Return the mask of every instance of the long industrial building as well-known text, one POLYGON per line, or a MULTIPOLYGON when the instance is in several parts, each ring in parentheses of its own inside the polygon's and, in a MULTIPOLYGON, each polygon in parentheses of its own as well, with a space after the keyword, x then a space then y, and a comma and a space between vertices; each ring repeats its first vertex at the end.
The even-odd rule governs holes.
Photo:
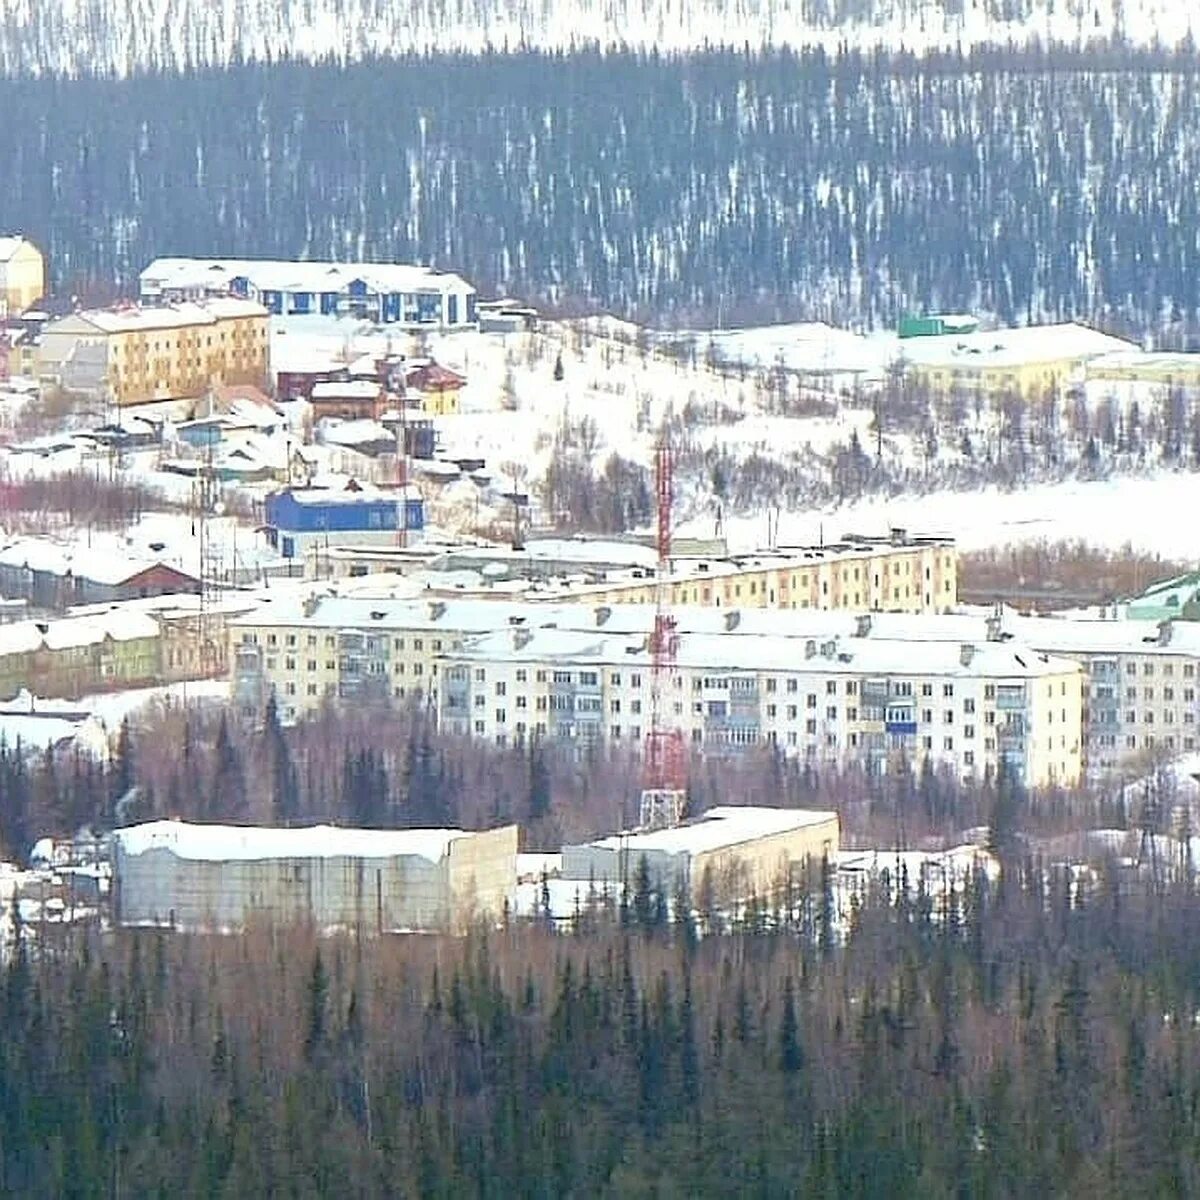
POLYGON ((370 934, 416 931, 460 931, 478 917, 498 916, 515 897, 518 827, 512 825, 480 833, 453 829, 367 830, 320 826, 280 829, 158 821, 118 830, 113 837, 113 887, 115 920, 124 926, 155 926, 186 930, 237 931, 254 922, 276 925, 307 923, 319 929, 349 929, 370 934))
POLYGON ((695 899, 699 890, 707 885, 723 898, 744 898, 753 892, 765 896, 800 869, 836 855, 839 848, 839 821, 836 812, 743 806, 716 806, 696 819, 672 828, 616 834, 586 843, 563 846, 562 873, 565 878, 591 881, 604 890, 610 885, 631 886, 643 860, 652 884, 671 893, 684 881, 695 899))

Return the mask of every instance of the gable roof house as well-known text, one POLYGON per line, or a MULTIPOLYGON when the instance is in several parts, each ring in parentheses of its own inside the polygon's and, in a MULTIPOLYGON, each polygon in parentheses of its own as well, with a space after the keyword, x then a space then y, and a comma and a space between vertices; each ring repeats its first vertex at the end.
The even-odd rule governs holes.
POLYGON ((0 237, 0 318, 15 316, 33 306, 45 293, 45 267, 43 255, 32 242, 20 234, 0 237))

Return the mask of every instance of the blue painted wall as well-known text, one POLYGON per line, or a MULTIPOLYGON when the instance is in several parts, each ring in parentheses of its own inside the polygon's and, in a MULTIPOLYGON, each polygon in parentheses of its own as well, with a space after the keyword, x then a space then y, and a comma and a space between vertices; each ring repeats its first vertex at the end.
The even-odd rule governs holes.
MULTIPOLYGON (((290 489, 270 494, 265 501, 265 522, 276 530, 292 533, 361 532, 397 529, 397 504, 394 500, 373 498, 354 503, 340 501, 299 503, 290 489)), ((406 502, 407 529, 417 531, 424 528, 423 501, 410 497, 406 502)))

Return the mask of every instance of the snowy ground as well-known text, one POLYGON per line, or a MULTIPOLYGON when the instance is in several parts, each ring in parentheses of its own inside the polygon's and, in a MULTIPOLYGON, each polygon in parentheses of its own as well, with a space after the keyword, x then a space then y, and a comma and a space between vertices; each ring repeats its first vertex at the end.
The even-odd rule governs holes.
MULTIPOLYGON (((460 476, 440 485, 421 475, 430 524, 458 534, 505 527, 512 513, 501 493, 514 489, 531 493, 535 525, 546 519, 538 510, 538 492, 560 428, 586 420, 592 428, 596 471, 613 452, 649 467, 656 433, 667 415, 684 416, 693 449, 719 452, 735 464, 755 455, 824 473, 829 467, 818 460, 855 437, 873 453, 871 400, 850 398, 884 376, 899 347, 892 334, 862 335, 816 323, 678 334, 647 331, 607 318, 545 325, 536 333, 502 335, 462 332, 417 337, 344 319, 309 317, 273 320, 271 353, 276 364, 341 361, 396 352, 412 357, 428 354, 467 377, 459 415, 435 418, 441 458, 482 457, 486 478, 460 476), (776 369, 789 375, 782 404, 776 369), (563 379, 553 377, 561 355, 563 379)), ((1193 511, 1200 485, 1188 474, 1152 473, 1106 482, 1030 486, 1026 491, 945 492, 866 499, 846 506, 780 513, 777 542, 809 543, 836 537, 846 530, 881 531, 893 526, 952 534, 966 550, 1033 539, 1079 538, 1116 549, 1126 544, 1185 559, 1198 553, 1200 540, 1182 514, 1193 511)), ((191 516, 182 512, 147 518, 112 549, 146 554, 158 542, 161 556, 191 572, 199 569, 198 541, 191 516)), ((254 569, 273 557, 250 525, 224 518, 208 528, 224 568, 254 569)), ((181 508, 192 499, 193 480, 161 470, 163 451, 129 453, 116 467, 117 475, 156 488, 181 508)), ((114 469, 108 458, 74 447, 44 456, 32 453, 4 455, 9 475, 46 474, 82 467, 104 474, 114 469)), ((681 533, 713 535, 716 506, 681 475, 675 488, 681 533)), ((310 449, 322 480, 338 469, 365 479, 392 466, 322 445, 310 449)), ((761 512, 740 517, 724 512, 724 529, 733 550, 755 549, 768 541, 765 497, 761 512)), ((978 455, 995 441, 997 413, 987 404, 965 414, 962 429, 978 455)), ((927 470, 925 446, 889 431, 883 442, 884 462, 927 470)), ((942 436, 934 452, 933 473, 962 459, 959 437, 942 436)), ((275 482, 234 487, 244 501, 259 502, 275 482)), ((297 433, 280 431, 269 449, 273 459, 296 445, 297 433)), ((78 530, 74 540, 104 550, 116 539, 78 530)), ((1088 390, 1094 408, 1116 385, 1088 390)), ((1142 389, 1143 413, 1149 412, 1155 393, 1142 389)))
MULTIPOLYGON (((967 551, 1027 541, 1077 539, 1116 551, 1130 543, 1135 549, 1178 559, 1200 559, 1200 530, 1191 517, 1200 507, 1200 475, 1164 472, 1147 477, 1033 486, 1023 491, 933 492, 927 495, 868 499, 838 507, 803 512, 785 511, 780 515, 778 543, 814 544, 822 538, 829 541, 847 531, 883 531, 896 526, 915 532, 950 534, 958 540, 960 549, 967 551)), ((766 545, 768 517, 725 517, 725 530, 732 550, 743 551, 766 545)), ((710 536, 713 532, 712 518, 699 518, 686 523, 681 533, 710 536)))

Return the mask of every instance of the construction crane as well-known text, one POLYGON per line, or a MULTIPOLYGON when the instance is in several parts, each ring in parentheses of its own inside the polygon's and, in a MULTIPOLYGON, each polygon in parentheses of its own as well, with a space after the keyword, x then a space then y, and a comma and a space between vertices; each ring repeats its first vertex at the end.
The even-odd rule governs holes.
POLYGON ((679 639, 676 620, 671 609, 670 573, 673 488, 673 459, 668 430, 664 428, 655 449, 655 476, 657 511, 657 549, 656 600, 653 630, 650 637, 651 670, 650 720, 645 742, 639 826, 645 830, 676 826, 682 818, 686 799, 686 767, 683 735, 669 710, 665 693, 676 678, 679 639))

